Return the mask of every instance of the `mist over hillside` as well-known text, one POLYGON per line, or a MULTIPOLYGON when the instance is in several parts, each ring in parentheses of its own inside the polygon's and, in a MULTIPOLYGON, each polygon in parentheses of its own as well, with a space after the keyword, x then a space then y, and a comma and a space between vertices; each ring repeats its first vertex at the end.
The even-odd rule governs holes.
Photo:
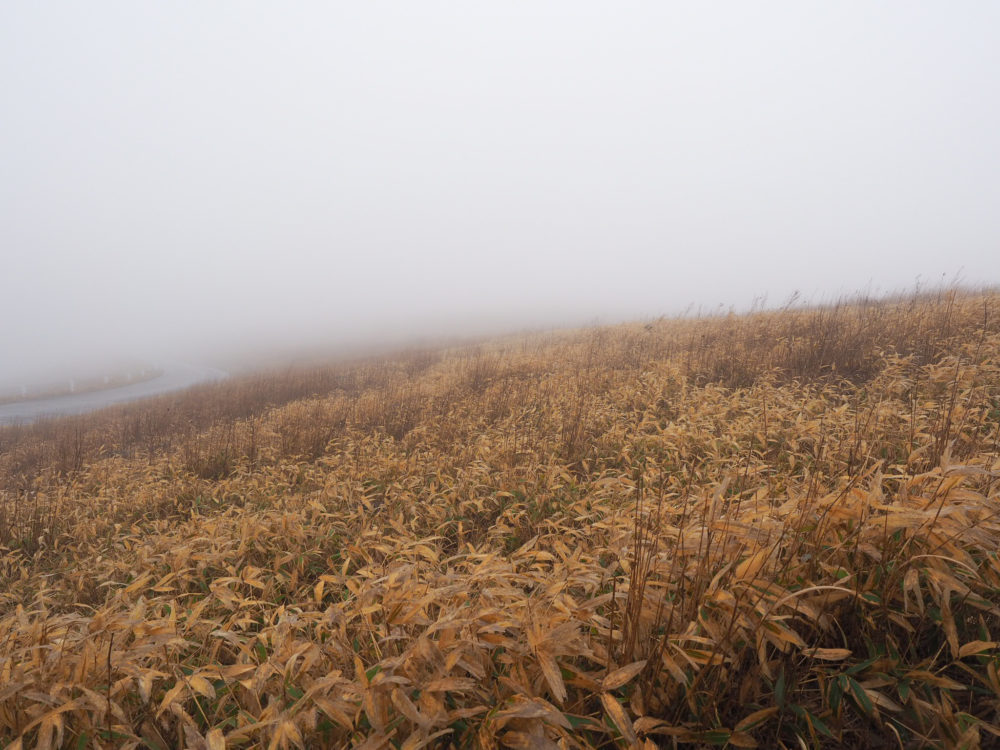
POLYGON ((678 314, 689 307, 743 309, 762 294, 778 306, 798 289, 805 299, 830 299, 868 287, 875 295, 956 278, 974 285, 1000 282, 1000 103, 1000 70, 995 61, 1000 12, 994 3, 801 6, 795 3, 697 5, 641 3, 622 9, 595 2, 516 4, 300 3, 293 8, 231 1, 146 7, 112 1, 97 8, 60 2, 6 3, 0 10, 0 250, 0 381, 31 381, 71 370, 115 367, 121 360, 221 359, 304 349, 393 345, 406 340, 678 314))

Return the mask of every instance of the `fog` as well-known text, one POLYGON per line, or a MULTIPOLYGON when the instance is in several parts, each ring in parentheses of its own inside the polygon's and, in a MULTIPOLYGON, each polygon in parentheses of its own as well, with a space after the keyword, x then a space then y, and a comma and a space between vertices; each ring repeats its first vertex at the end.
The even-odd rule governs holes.
POLYGON ((113 367, 113 361, 230 360, 241 353, 313 350, 681 313, 688 308, 745 307, 762 294, 778 305, 797 289, 808 298, 896 290, 956 277, 973 284, 1000 283, 1000 5, 994 2, 682 3, 652 2, 213 2, 0 3, 0 385, 73 369, 113 367))

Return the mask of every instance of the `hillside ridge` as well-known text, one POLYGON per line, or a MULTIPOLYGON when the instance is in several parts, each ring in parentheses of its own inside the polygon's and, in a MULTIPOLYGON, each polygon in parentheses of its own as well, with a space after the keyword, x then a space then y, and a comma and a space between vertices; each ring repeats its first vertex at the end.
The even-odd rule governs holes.
POLYGON ((146 404, 0 432, 0 744, 9 747, 658 747, 663 745, 757 747, 976 746, 996 741, 1000 678, 1000 295, 948 289, 937 294, 693 320, 664 320, 526 337, 239 379, 146 404))

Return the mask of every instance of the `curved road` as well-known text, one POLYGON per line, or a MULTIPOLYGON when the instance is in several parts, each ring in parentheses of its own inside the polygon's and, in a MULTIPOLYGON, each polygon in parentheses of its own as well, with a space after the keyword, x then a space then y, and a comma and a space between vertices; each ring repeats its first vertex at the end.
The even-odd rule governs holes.
POLYGON ((220 380, 228 376, 226 372, 215 368, 178 364, 163 365, 163 374, 149 380, 114 388, 4 404, 0 404, 0 425, 20 423, 27 424, 43 418, 82 414, 109 406, 130 402, 190 387, 198 384, 220 380))

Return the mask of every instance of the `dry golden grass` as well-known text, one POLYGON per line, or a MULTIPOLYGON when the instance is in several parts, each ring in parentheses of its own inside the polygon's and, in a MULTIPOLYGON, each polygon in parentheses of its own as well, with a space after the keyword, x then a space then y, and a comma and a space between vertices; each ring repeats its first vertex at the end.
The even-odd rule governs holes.
POLYGON ((1000 742, 1000 296, 949 292, 938 296, 692 321, 667 321, 520 339, 220 385, 146 407, 0 432, 0 743, 10 747, 457 747, 566 748, 692 746, 775 747, 979 747, 1000 742))

